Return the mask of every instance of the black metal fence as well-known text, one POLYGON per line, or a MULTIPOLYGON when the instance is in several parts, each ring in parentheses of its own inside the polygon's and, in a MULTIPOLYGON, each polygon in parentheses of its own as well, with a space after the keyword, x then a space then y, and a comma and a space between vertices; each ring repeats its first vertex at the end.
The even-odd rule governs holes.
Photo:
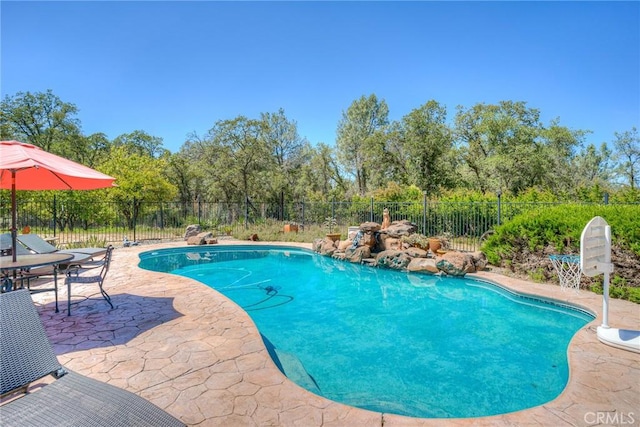
MULTIPOLYGON (((488 202, 447 202, 424 200, 413 202, 347 201, 276 203, 272 204, 247 201, 243 203, 230 203, 195 201, 191 203, 130 201, 126 203, 107 202, 73 203, 68 200, 61 202, 55 199, 44 201, 30 195, 18 200, 17 215, 18 233, 26 226, 34 233, 57 240, 58 245, 62 247, 91 243, 107 243, 116 244, 126 239, 138 242, 179 240, 183 238, 186 226, 190 224, 199 224, 205 229, 219 235, 240 233, 267 220, 285 223, 297 223, 301 229, 311 226, 321 226, 333 218, 334 228, 346 236, 347 228, 369 221, 382 223, 383 209, 388 209, 392 221, 404 219, 416 224, 419 232, 428 236, 445 236, 453 248, 461 250, 476 250, 487 232, 497 225, 525 211, 545 209, 553 204, 545 203, 505 203, 498 199, 488 202)), ((9 197, 3 194, 0 198, 0 227, 3 233, 11 230, 11 206, 9 197)))

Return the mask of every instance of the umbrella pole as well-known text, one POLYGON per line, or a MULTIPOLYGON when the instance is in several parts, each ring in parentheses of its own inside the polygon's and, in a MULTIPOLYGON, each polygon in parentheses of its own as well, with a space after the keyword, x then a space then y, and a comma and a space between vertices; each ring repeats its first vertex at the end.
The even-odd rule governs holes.
POLYGON ((12 261, 16 262, 17 235, 17 220, 16 197, 16 171, 11 169, 11 194, 12 216, 12 226, 11 230, 12 244, 12 261))

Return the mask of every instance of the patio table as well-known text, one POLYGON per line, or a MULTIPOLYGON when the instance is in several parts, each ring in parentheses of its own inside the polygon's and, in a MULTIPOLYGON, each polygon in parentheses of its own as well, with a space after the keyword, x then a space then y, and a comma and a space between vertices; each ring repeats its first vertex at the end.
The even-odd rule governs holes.
POLYGON ((49 291, 53 290, 55 293, 55 311, 58 312, 57 279, 57 274, 58 266, 62 264, 79 263, 88 260, 91 255, 78 253, 54 253, 52 254, 41 254, 19 255, 16 257, 16 261, 13 261, 11 256, 6 256, 0 257, 0 271, 2 275, 2 291, 5 292, 17 289, 17 284, 14 279, 15 279, 17 271, 38 267, 53 265, 54 288, 41 289, 37 292, 49 291), (13 278, 11 277, 10 272, 13 272, 13 278))

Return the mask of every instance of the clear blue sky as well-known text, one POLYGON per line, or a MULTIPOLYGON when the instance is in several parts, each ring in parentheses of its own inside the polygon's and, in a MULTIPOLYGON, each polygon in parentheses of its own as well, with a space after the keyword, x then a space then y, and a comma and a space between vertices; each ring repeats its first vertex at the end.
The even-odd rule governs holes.
POLYGON ((640 2, 172 2, 1 2, 1 96, 50 90, 64 101, 77 105, 84 134, 103 132, 110 138, 139 129, 163 139, 165 147, 175 153, 191 131, 203 135, 218 121, 242 115, 257 118, 261 112, 274 112, 283 107, 288 118, 297 121, 299 133, 311 142, 334 143, 337 124, 342 114, 356 98, 373 93, 388 103, 391 120, 396 120, 433 98, 447 107, 449 120, 453 120, 456 107, 509 100, 526 102, 529 107, 539 109, 545 125, 558 116, 561 126, 593 131, 586 142, 612 142, 615 134, 640 126, 640 2))

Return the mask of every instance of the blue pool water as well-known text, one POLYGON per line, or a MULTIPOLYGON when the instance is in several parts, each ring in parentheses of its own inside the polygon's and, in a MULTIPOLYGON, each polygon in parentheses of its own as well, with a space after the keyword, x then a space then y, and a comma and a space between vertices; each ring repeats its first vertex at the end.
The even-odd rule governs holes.
POLYGON ((568 380, 567 347, 573 335, 595 317, 583 310, 547 300, 522 296, 487 282, 398 272, 345 263, 295 248, 242 246, 216 246, 205 250, 186 248, 141 253, 140 267, 192 278, 214 288, 243 307, 256 323, 275 362, 288 377, 303 387, 321 396, 350 405, 377 411, 417 417, 441 418, 486 416, 529 408, 552 400, 562 392, 568 380))

